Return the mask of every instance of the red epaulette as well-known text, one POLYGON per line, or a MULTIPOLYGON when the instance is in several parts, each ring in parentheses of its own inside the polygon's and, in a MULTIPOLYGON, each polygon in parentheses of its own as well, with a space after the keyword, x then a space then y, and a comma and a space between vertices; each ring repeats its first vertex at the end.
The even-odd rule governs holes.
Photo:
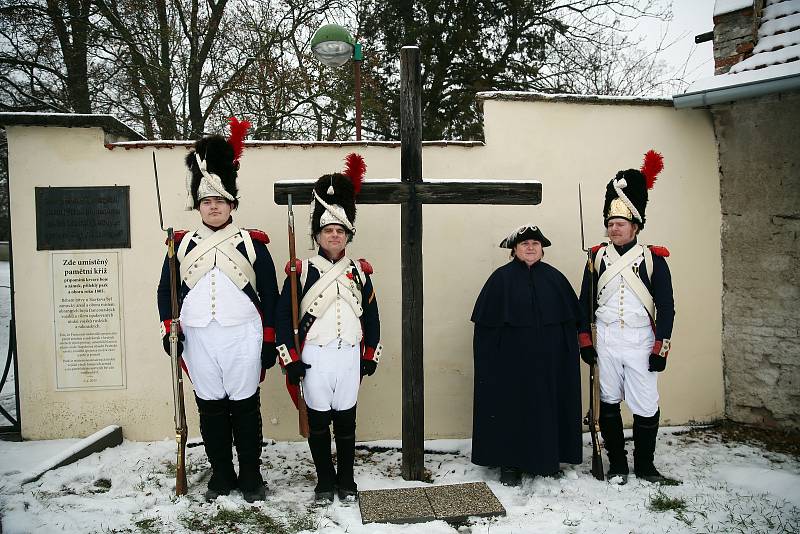
MULTIPOLYGON (((298 259, 295 259, 296 265, 296 273, 299 277, 302 271, 302 260, 298 259)), ((287 261, 285 268, 285 273, 288 277, 291 273, 290 268, 290 261, 287 261)))
POLYGON ((608 245, 604 242, 602 243, 601 243, 591 247, 591 252, 592 254, 596 254, 598 251, 600 249, 608 245))
POLYGON ((270 240, 266 232, 256 229, 245 229, 250 234, 251 238, 264 244, 269 244, 270 240))
POLYGON ((651 251, 654 254, 661 257, 670 257, 670 252, 666 247, 653 245, 648 245, 648 247, 651 251))
POLYGON ((365 259, 361 258, 357 261, 359 261, 361 269, 365 274, 369 275, 373 274, 374 270, 370 263, 365 259))
MULTIPOLYGON (((173 233, 173 237, 176 244, 180 243, 181 239, 189 232, 186 230, 175 230, 173 233)), ((168 239, 165 239, 165 245, 168 245, 168 239)))

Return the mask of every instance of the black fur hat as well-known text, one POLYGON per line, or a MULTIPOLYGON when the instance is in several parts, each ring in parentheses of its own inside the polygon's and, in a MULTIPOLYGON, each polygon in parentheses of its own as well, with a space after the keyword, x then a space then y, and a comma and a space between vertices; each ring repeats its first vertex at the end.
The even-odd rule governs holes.
POLYGON ((238 189, 237 180, 239 164, 234 158, 234 149, 231 145, 223 136, 215 134, 203 137, 195 143, 194 149, 188 154, 185 161, 191 177, 187 187, 188 191, 187 210, 197 209, 201 199, 210 196, 221 196, 227 199, 232 203, 234 208, 238 206, 238 189), (205 176, 200 166, 204 167, 209 176, 205 176), (212 177, 217 176, 221 183, 217 183, 212 177))
POLYGON ((319 199, 329 206, 340 206, 344 211, 338 215, 345 215, 350 227, 343 221, 337 223, 335 217, 324 217, 326 221, 322 221, 324 214, 332 212, 320 201, 315 202, 311 225, 312 235, 316 236, 321 230, 322 226, 332 223, 340 224, 349 232, 351 239, 354 232, 354 225, 356 216, 355 189, 351 178, 341 173, 326 174, 318 179, 314 186, 314 190, 319 199))
POLYGON ((622 218, 638 225, 640 230, 644 227, 646 219, 645 212, 649 197, 648 190, 652 189, 659 173, 663 170, 663 155, 650 149, 645 155, 640 170, 630 169, 618 172, 614 178, 607 185, 603 213, 605 225, 611 218, 622 218))
POLYGON ((607 184, 603 214, 605 223, 612 218, 623 218, 638 225, 640 229, 644 227, 645 221, 645 211, 648 200, 648 191, 645 176, 638 170, 632 169, 617 172, 616 177, 607 184), (631 211, 629 204, 618 194, 615 184, 620 185, 625 184, 621 188, 626 198, 636 209, 631 211))

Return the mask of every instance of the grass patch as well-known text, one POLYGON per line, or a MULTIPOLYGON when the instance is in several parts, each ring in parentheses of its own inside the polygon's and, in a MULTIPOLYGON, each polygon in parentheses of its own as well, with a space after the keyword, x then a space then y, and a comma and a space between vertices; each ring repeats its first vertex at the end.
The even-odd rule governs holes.
POLYGON ((679 497, 673 498, 660 491, 650 497, 650 502, 648 506, 651 510, 658 512, 674 511, 677 512, 685 512, 687 508, 687 504, 685 500, 679 497))
POLYGON ((184 516, 180 520, 183 525, 190 530, 214 534, 218 534, 234 532, 255 532, 269 534, 292 534, 304 530, 313 530, 317 527, 316 518, 313 514, 293 514, 284 521, 273 517, 265 513, 259 507, 247 507, 238 509, 220 509, 213 515, 204 515, 200 512, 184 516))
POLYGON ((111 480, 104 478, 100 478, 94 482, 92 491, 91 489, 89 493, 103 493, 108 492, 112 485, 111 480))
POLYGON ((772 428, 761 428, 725 420, 717 424, 708 427, 688 430, 687 435, 692 438, 717 438, 722 443, 741 443, 754 446, 771 452, 782 453, 800 460, 800 432, 788 431, 772 428))
POLYGON ((163 531, 158 526, 158 521, 154 518, 146 518, 134 522, 134 524, 142 534, 157 534, 163 531))

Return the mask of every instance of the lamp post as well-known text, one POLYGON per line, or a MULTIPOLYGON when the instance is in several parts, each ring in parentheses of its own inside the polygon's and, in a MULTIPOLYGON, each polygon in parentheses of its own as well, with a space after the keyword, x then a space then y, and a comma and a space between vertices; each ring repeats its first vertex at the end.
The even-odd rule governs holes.
POLYGON ((311 41, 312 52, 323 65, 334 67, 340 67, 352 58, 354 63, 355 109, 356 142, 361 140, 361 64, 363 57, 361 44, 357 43, 348 30, 338 24, 328 24, 319 28, 315 33, 311 41))

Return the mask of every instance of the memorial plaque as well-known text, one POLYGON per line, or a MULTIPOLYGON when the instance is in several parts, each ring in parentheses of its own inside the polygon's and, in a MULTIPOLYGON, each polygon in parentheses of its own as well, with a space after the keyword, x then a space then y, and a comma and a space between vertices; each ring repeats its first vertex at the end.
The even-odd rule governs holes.
POLYGON ((130 248, 130 186, 98 186, 96 187, 35 187, 37 250, 73 250, 119 248, 130 248))
POLYGON ((119 252, 74 252, 70 253, 52 253, 52 284, 56 362, 56 389, 60 391, 91 389, 125 389, 124 353, 119 252))

